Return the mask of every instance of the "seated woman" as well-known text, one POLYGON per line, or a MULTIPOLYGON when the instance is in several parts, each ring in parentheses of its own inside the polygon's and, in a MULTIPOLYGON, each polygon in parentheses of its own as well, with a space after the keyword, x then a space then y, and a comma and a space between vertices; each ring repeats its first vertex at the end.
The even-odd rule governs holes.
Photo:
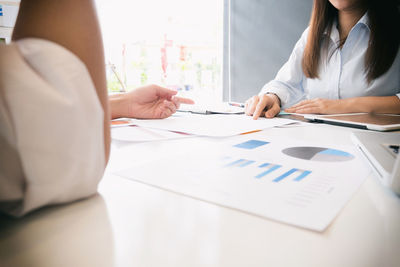
POLYGON ((314 0, 314 4, 309 27, 305 30, 295 47, 289 59, 280 70, 275 79, 266 84, 258 95, 254 96, 246 101, 245 108, 245 113, 256 119, 260 116, 271 118, 278 114, 281 108, 285 108, 285 112, 326 114, 364 112, 387 113, 400 114, 400 55, 399 51, 400 36, 398 32, 400 25, 399 7, 396 0, 388 0, 383 2, 376 0, 367 1, 363 0, 344 1, 338 0, 314 0))
POLYGON ((105 65, 102 42, 93 0, 43 0, 29 1, 21 1, 20 10, 13 34, 13 42, 9 45, 0 45, 0 211, 16 216, 20 216, 45 205, 63 203, 90 196, 97 191, 97 185, 102 176, 108 159, 110 143, 110 125, 109 102, 112 117, 165 118, 175 112, 181 102, 192 103, 191 100, 175 97, 176 92, 154 85, 143 87, 123 95, 117 95, 108 99, 106 86, 105 65))

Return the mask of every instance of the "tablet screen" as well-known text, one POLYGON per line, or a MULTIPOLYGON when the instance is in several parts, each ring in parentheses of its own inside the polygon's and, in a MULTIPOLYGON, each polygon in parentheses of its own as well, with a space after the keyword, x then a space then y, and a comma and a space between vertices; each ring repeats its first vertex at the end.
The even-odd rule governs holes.
POLYGON ((318 115, 308 114, 304 115, 304 118, 311 121, 320 122, 342 126, 354 127, 355 128, 366 129, 380 131, 389 131, 396 130, 400 129, 400 115, 390 114, 383 114, 361 113, 355 113, 351 114, 325 115, 318 115))
POLYGON ((340 120, 339 121, 351 122, 356 123, 366 124, 387 125, 400 124, 400 115, 382 114, 372 114, 366 113, 364 114, 354 114, 338 115, 334 115, 318 116, 319 119, 340 120))

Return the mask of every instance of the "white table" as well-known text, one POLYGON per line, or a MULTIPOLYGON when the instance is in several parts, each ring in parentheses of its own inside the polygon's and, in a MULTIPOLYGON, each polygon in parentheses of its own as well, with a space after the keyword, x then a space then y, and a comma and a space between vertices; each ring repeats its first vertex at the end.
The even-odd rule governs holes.
MULTIPOLYGON (((115 176, 107 171, 99 187, 99 192, 97 196, 70 204, 42 209, 18 220, 0 216, 0 266, 186 266, 353 266, 400 266, 400 199, 382 187, 373 175, 369 177, 325 232, 319 233, 291 226, 191 198, 115 176)), ((314 125, 306 127, 265 129, 265 134, 294 137, 304 140, 314 140, 334 142, 340 144, 351 144, 350 134, 353 129, 327 125, 314 125)), ((150 159, 156 153, 162 153, 196 139, 186 139, 136 144, 113 150, 110 165, 117 168, 129 163, 150 159)))

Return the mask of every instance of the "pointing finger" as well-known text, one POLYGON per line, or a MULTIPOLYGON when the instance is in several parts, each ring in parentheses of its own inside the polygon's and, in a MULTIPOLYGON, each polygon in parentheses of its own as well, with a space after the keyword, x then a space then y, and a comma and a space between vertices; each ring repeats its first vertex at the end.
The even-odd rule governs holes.
POLYGON ((195 104, 195 103, 192 99, 186 98, 175 96, 173 96, 172 99, 174 102, 181 104, 195 104))
POLYGON ((256 108, 259 101, 259 96, 257 95, 255 96, 253 96, 251 100, 250 104, 248 108, 248 115, 252 116, 254 113, 256 108))
POLYGON ((269 101, 269 96, 268 98, 265 94, 264 96, 262 96, 256 107, 255 111, 253 115, 253 119, 256 120, 257 120, 264 111, 264 110, 267 105, 269 101))

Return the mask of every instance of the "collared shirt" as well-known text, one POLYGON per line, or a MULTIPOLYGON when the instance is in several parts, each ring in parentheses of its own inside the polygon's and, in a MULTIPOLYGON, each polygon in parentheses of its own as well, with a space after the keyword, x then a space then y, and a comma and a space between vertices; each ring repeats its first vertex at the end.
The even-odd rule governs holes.
POLYGON ((304 31, 300 39, 296 44, 288 60, 279 71, 274 80, 263 86, 260 95, 264 94, 268 92, 277 94, 280 98, 282 107, 287 108, 302 100, 318 98, 337 99, 366 96, 390 96, 397 95, 400 99, 400 53, 398 52, 392 65, 386 73, 369 83, 366 81, 365 62, 365 57, 368 46, 370 31, 368 24, 368 12, 353 26, 342 48, 337 48, 340 40, 336 22, 332 27, 330 36, 326 35, 325 37, 329 44, 325 49, 321 49, 321 59, 318 71, 319 78, 310 79, 305 76, 302 67, 302 63, 303 53, 306 45, 309 28, 304 31))

